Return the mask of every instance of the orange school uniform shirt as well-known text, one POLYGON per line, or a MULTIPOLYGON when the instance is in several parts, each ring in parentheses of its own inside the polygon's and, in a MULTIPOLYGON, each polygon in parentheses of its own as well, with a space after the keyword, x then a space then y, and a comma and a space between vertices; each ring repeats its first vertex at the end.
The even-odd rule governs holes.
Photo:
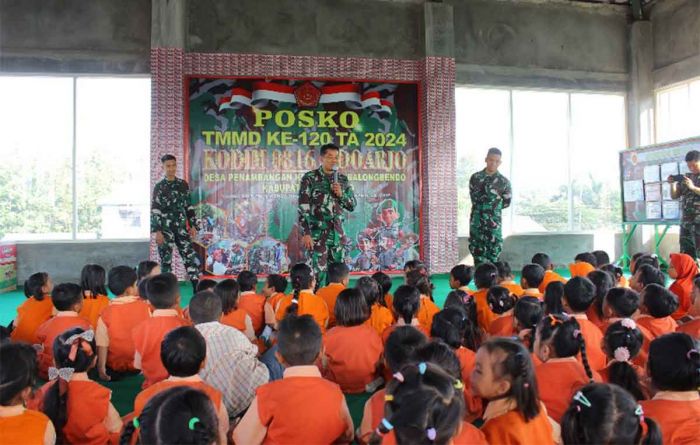
MULTIPOLYGON (((118 443, 119 433, 110 433, 105 424, 109 410, 111 395, 110 390, 95 382, 88 380, 73 380, 68 382, 66 414, 66 423, 63 429, 63 434, 67 443, 86 445, 103 445, 107 443, 118 443)), ((40 410, 43 405, 47 391, 58 381, 50 381, 37 390, 34 399, 27 404, 40 410)))
MULTIPOLYGON (((700 399, 690 400, 665 400, 666 397, 672 399, 674 393, 670 392, 657 393, 653 400, 646 400, 640 401, 645 417, 655 420, 661 429, 664 445, 676 445, 697 443, 700 432, 700 399)), ((697 397, 697 391, 694 396, 697 397)))
POLYGON ((440 310, 436 304, 427 296, 421 294, 420 301, 420 305, 416 317, 421 325, 424 327, 427 332, 430 332, 434 315, 438 313, 440 310))
POLYGON ((386 328, 392 325, 394 321, 393 316, 390 310, 376 302, 371 308, 370 318, 364 323, 369 326, 375 330, 380 337, 386 328))
POLYGON ((597 270, 591 264, 584 261, 581 261, 569 264, 569 270, 572 278, 577 277, 586 277, 591 272, 597 270))
POLYGON ((96 329, 98 319, 101 313, 110 303, 110 299, 104 295, 98 295, 94 298, 84 298, 82 307, 79 313, 79 315, 89 321, 93 329, 96 329))
POLYGON ((55 338, 67 330, 78 327, 87 330, 91 328, 89 321, 81 317, 75 311, 61 311, 56 314, 56 316, 42 323, 37 330, 37 341, 43 348, 38 354, 38 376, 44 380, 48 380, 48 368, 54 366, 53 347, 55 338))
POLYGON ((384 296, 385 304, 386 302, 386 307, 393 311, 393 295, 390 293, 386 293, 384 296))
POLYGON ((319 376, 296 376, 292 374, 295 368, 309 368, 300 366, 286 369, 284 378, 257 387, 256 394, 257 410, 260 423, 268 428, 263 444, 331 444, 344 435, 347 427, 342 415, 345 402, 343 394, 338 385, 319 376))
MULTIPOLYGON (((329 314, 328 308, 324 300, 320 298, 310 291, 302 291, 299 296, 298 303, 298 315, 311 315, 320 327, 322 333, 325 333, 328 324, 329 314)), ((287 313, 287 309, 291 304, 293 297, 292 295, 288 295, 281 299, 276 315, 277 321, 281 321, 287 313)))
POLYGON ((141 370, 145 378, 142 388, 146 388, 151 385, 167 378, 168 374, 161 361, 161 343, 164 338, 170 331, 179 327, 189 325, 186 321, 178 316, 176 311, 172 309, 155 310, 150 318, 139 324, 132 332, 132 338, 134 342, 136 354, 140 356, 141 364, 135 363, 135 366, 141 370))
POLYGON ((132 336, 132 330, 142 322, 150 318, 151 313, 149 303, 139 297, 117 297, 103 310, 97 324, 96 335, 97 346, 108 347, 107 367, 115 371, 131 371, 135 370, 133 362, 135 353, 135 348, 132 336))
POLYGON ((242 292, 239 298, 238 304, 238 308, 245 310, 250 316, 253 324, 253 328, 256 333, 261 333, 264 323, 264 307, 266 300, 264 296, 256 294, 253 290, 246 292, 242 292))
POLYGON ((678 326, 677 322, 670 316, 661 318, 657 318, 647 315, 641 315, 635 320, 638 326, 644 326, 652 336, 652 340, 664 334, 675 332, 678 326))
POLYGON ((245 333, 246 329, 246 325, 245 321, 247 316, 249 316, 248 312, 240 308, 232 310, 228 313, 222 316, 220 322, 225 325, 232 327, 244 333, 245 333))
POLYGON ((514 319, 512 314, 500 316, 491 322, 488 331, 489 335, 494 336, 510 337, 514 335, 514 329, 513 325, 514 319))
POLYGON ((522 414, 516 409, 513 401, 506 399, 490 402, 484 415, 485 422, 481 428, 489 444, 496 445, 550 445, 554 444, 552 427, 543 404, 541 406, 538 415, 526 422, 522 414))
POLYGON ((555 272, 551 270, 546 270, 543 280, 538 287, 539 293, 544 293, 548 284, 552 282, 558 281, 564 283, 566 283, 567 280, 555 272))
POLYGON ((605 321, 598 313, 595 307, 595 303, 586 311, 586 315, 589 321, 590 321, 596 326, 597 326, 602 333, 605 333, 605 329, 608 327, 605 321))
POLYGON ((165 380, 156 383, 141 391, 136 397, 134 401, 134 409, 133 411, 134 417, 138 417, 142 413, 143 409, 150 399, 159 393, 175 387, 186 386, 202 391, 210 398, 217 412, 222 403, 222 396, 221 392, 204 382, 179 380, 173 381, 165 380))
POLYGON ((275 315, 279 306, 281 299, 285 297, 285 294, 281 292, 272 295, 268 298, 265 304, 265 323, 270 325, 274 325, 276 323, 276 319, 275 315))
POLYGON ((32 344, 38 344, 37 331, 38 327, 53 315, 54 307, 50 296, 46 295, 40 302, 35 297, 31 297, 24 301, 17 309, 17 316, 14 321, 14 328, 10 336, 13 341, 23 341, 32 344))
MULTIPOLYGON (((546 407, 549 416, 559 424, 563 415, 570 403, 572 397, 579 389, 589 383, 589 379, 583 366, 573 357, 558 359, 551 359, 535 367, 535 371, 540 398, 546 407)), ((602 381, 599 375, 594 373, 594 380, 599 382, 602 381)))
POLYGON ((461 378, 464 384, 464 391, 465 405, 467 410, 466 417, 470 419, 473 417, 476 418, 481 416, 483 409, 483 402, 481 398, 474 395, 471 386, 470 380, 471 374, 475 366, 475 359, 476 353, 468 348, 462 346, 454 350, 454 351, 459 361, 461 378))
POLYGON ((678 326, 675 332, 682 332, 687 334, 696 339, 700 339, 700 317, 678 326))
POLYGON ((514 294, 515 296, 519 298, 523 295, 524 291, 524 289, 518 284, 513 281, 508 281, 510 282, 503 282, 499 284, 498 285, 507 289, 508 289, 510 293, 514 294))
MULTIPOLYGON (((596 371, 605 367, 607 363, 607 357, 601 347, 603 338, 603 334, 599 328, 589 320, 587 319, 585 314, 574 314, 573 316, 577 319, 585 344, 588 363, 593 371, 596 371)), ((578 354, 579 361, 582 362, 580 353, 578 354)))
POLYGON ((326 303, 329 313, 329 317, 328 328, 335 326, 336 322, 334 311, 335 306, 337 298, 340 292, 346 288, 342 283, 330 283, 330 284, 317 290, 316 295, 322 299, 326 303))
POLYGON ((323 377, 338 384, 344 393, 356 394, 365 392, 365 386, 374 380, 378 374, 378 369, 384 348, 380 336, 370 327, 364 324, 350 327, 337 326, 329 330, 323 338, 324 351, 327 362, 325 367, 322 371, 323 377))
POLYGON ((43 445, 47 428, 50 422, 49 418, 41 412, 33 410, 25 409, 22 414, 4 417, 0 417, 0 437, 4 445, 43 445))

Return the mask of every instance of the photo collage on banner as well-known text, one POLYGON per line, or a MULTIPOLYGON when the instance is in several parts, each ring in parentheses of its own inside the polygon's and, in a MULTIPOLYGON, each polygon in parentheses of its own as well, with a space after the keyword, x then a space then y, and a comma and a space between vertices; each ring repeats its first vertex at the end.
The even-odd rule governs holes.
POLYGON ((246 268, 260 275, 287 272, 292 265, 305 260, 297 219, 297 205, 300 180, 304 173, 320 167, 320 147, 332 142, 340 147, 339 171, 347 176, 357 198, 357 208, 346 215, 344 240, 345 260, 353 273, 400 272, 406 261, 420 258, 420 172, 419 95, 417 83, 385 83, 381 82, 243 78, 189 77, 187 81, 186 172, 200 226, 195 245, 204 273, 217 276, 235 275, 246 268))

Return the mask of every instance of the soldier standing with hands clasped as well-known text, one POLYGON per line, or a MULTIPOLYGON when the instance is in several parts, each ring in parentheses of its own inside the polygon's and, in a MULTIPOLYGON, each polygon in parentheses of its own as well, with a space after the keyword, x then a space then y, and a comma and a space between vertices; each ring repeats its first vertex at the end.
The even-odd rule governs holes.
POLYGON ((677 175, 669 176, 668 180, 671 184, 671 195, 672 199, 678 199, 680 196, 680 207, 682 212, 680 226, 680 251, 690 256, 694 259, 698 258, 698 251, 700 248, 700 151, 692 150, 686 154, 685 159, 689 172, 684 175, 677 175))
POLYGON ((313 269, 318 287, 325 285, 325 276, 329 262, 344 262, 344 252, 342 241, 344 234, 343 223, 345 219, 345 211, 352 212, 356 205, 355 196, 346 176, 338 172, 338 163, 340 151, 339 146, 328 144, 321 147, 320 151, 322 164, 319 168, 308 172, 302 177, 300 186, 298 204, 298 219, 299 227, 302 237, 302 245, 307 253, 307 262, 313 269))
POLYGON ((171 272, 172 254, 173 247, 176 246, 185 265, 187 273, 195 290, 200 273, 195 253, 192 247, 192 240, 197 234, 197 223, 194 210, 190 200, 189 186, 186 181, 176 177, 177 163, 175 156, 166 153, 161 159, 165 177, 155 185, 152 196, 151 215, 151 230, 155 235, 158 251, 161 261, 161 271, 166 272, 171 272), (189 222, 189 230, 186 226, 189 222))

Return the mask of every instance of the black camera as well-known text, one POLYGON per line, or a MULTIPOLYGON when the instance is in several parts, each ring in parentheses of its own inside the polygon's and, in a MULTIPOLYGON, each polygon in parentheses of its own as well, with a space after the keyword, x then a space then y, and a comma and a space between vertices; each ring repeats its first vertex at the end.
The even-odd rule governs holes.
POLYGON ((676 175, 671 175, 670 178, 675 182, 683 182, 686 177, 685 175, 678 174, 676 175))

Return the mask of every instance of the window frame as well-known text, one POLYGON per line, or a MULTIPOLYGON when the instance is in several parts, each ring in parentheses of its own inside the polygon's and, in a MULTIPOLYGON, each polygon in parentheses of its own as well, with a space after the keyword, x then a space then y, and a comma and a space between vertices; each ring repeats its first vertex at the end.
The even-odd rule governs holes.
POLYGON ((59 243, 93 243, 102 241, 109 242, 131 242, 148 241, 151 237, 127 238, 95 238, 87 239, 78 237, 78 228, 79 218, 78 211, 77 162, 78 158, 77 147, 77 85, 79 79, 140 79, 152 81, 152 76, 141 74, 82 73, 35 73, 13 72, 1 72, 0 78, 14 77, 39 78, 70 78, 72 82, 72 127, 71 136, 72 140, 71 147, 71 227, 70 238, 15 239, 3 241, 12 243, 25 244, 36 244, 48 242, 59 243))
MULTIPOLYGON (((504 233, 504 236, 528 234, 574 233, 593 232, 589 230, 574 230, 574 204, 572 174, 573 176, 572 135, 572 95, 579 94, 617 96, 623 98, 624 122, 624 145, 618 150, 622 150, 628 147, 629 141, 627 130, 628 118, 626 111, 628 106, 628 96, 626 92, 620 91, 545 88, 504 86, 461 83, 455 83, 455 89, 468 88, 473 89, 507 91, 509 95, 509 130, 508 139, 511 152, 509 156, 509 170, 512 176, 514 157, 516 149, 514 133, 514 92, 566 93, 567 97, 567 110, 566 114, 567 130, 567 195, 568 199, 567 208, 567 215, 568 221, 567 230, 547 232, 518 232, 513 230, 516 205, 516 201, 506 210, 507 214, 504 220, 508 218, 509 233, 504 233)), ((457 155, 458 147, 454 147, 457 155)))
POLYGON ((654 89, 654 125, 652 137, 654 144, 670 142, 676 140, 681 140, 690 138, 700 136, 700 132, 694 135, 688 135, 684 136, 679 139, 665 139, 661 140, 659 137, 660 129, 659 122, 660 124, 660 113, 661 109, 660 102, 660 96, 665 93, 669 92, 676 89, 685 88, 689 104, 690 103, 691 93, 691 84, 696 82, 700 83, 700 76, 692 78, 666 85, 660 88, 654 89))

